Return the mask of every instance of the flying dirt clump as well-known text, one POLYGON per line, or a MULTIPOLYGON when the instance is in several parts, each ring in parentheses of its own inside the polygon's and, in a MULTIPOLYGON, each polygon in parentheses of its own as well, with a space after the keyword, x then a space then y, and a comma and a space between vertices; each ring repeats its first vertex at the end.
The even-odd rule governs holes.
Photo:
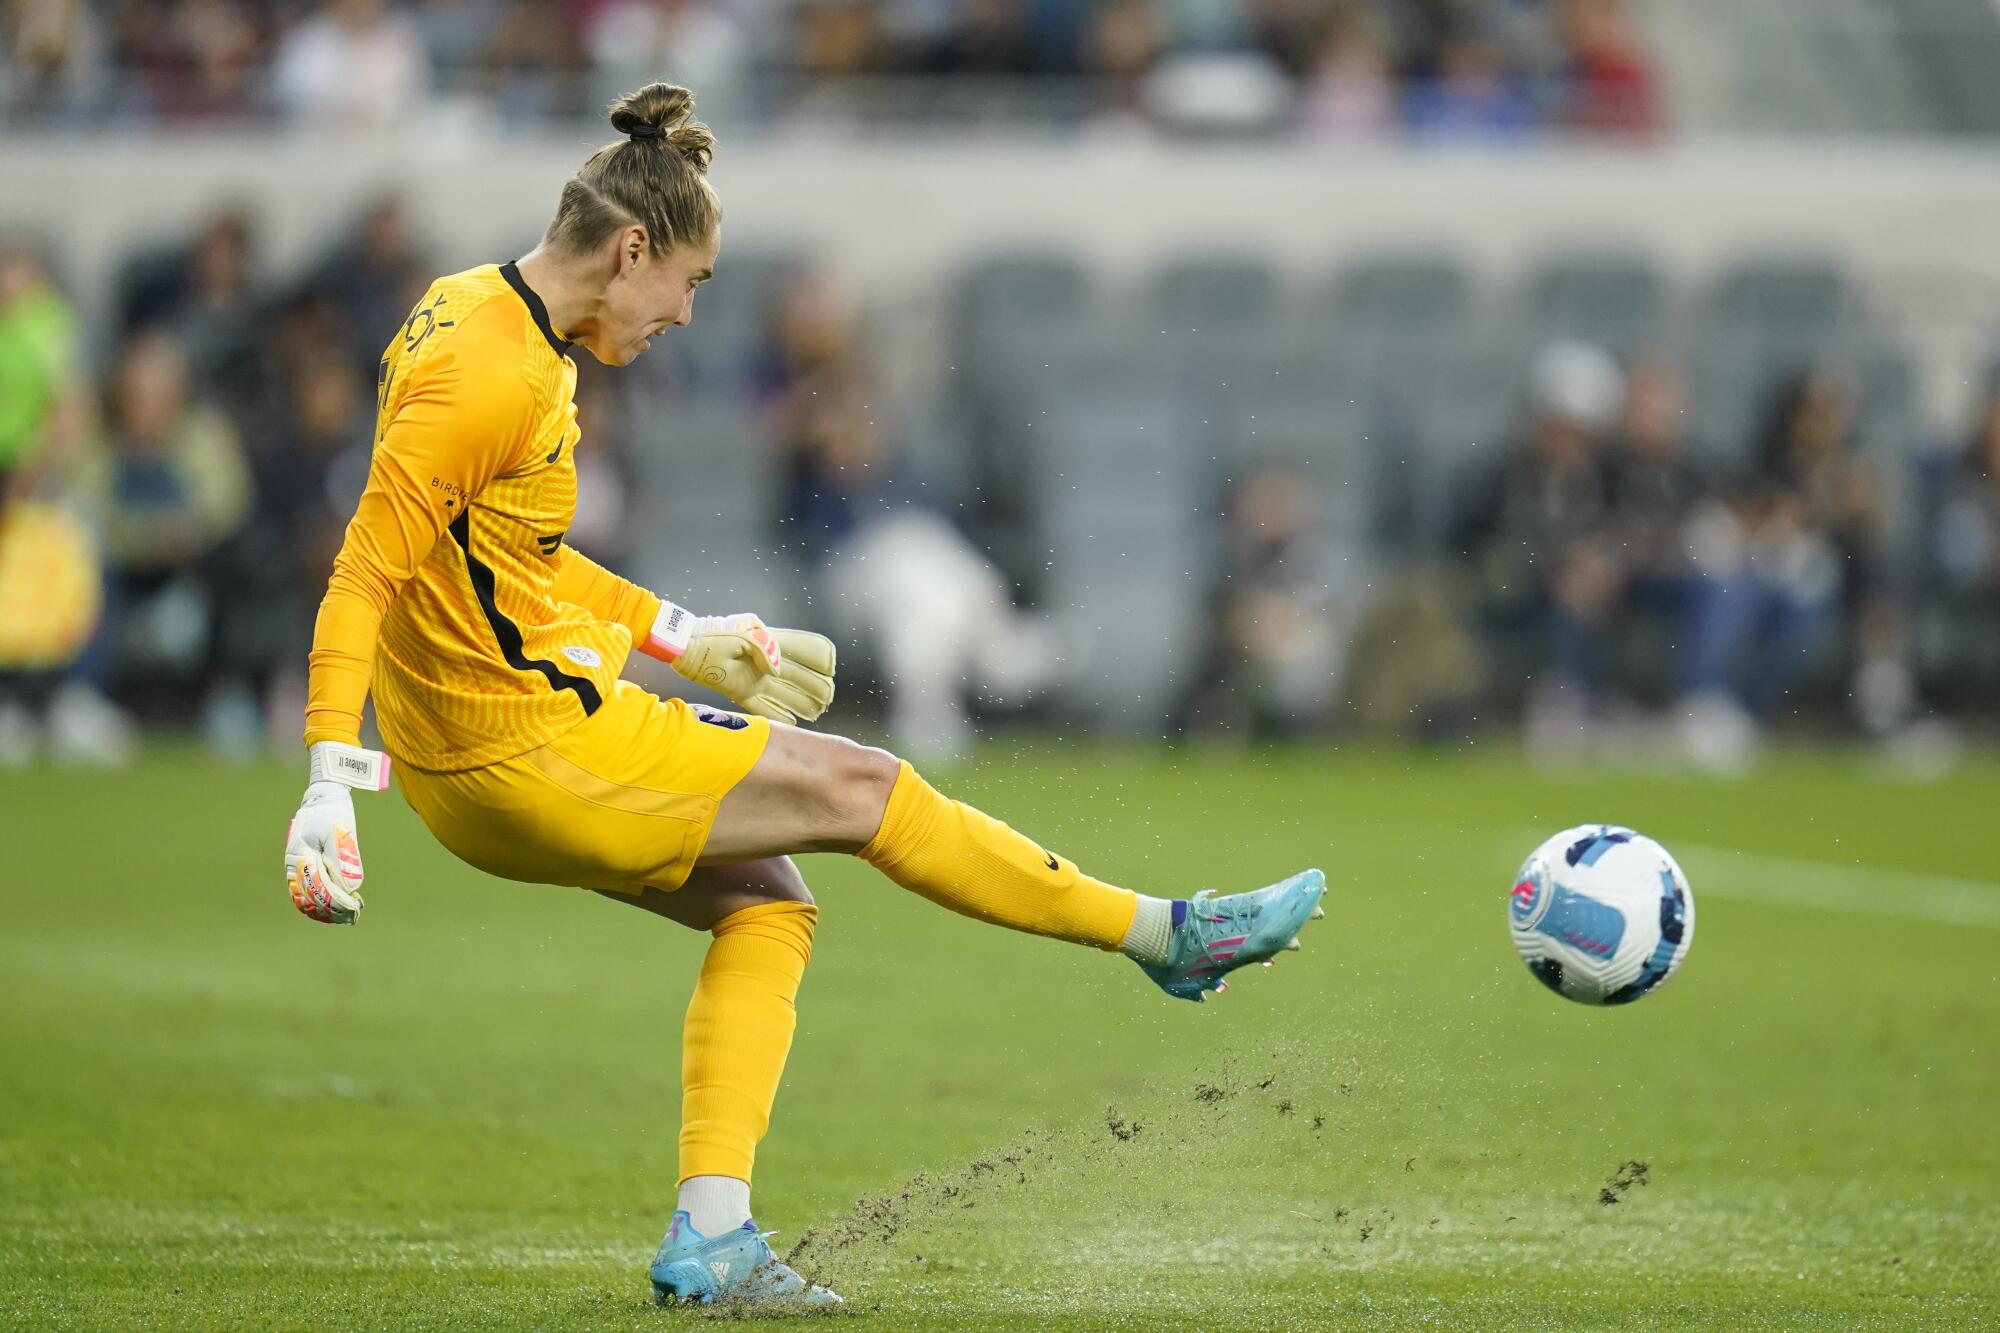
POLYGON ((1621 1164, 1600 1190, 1597 1197, 1600 1204, 1607 1206, 1616 1205, 1626 1193, 1635 1186, 1645 1187, 1649 1181, 1649 1163, 1641 1160, 1629 1160, 1621 1164))

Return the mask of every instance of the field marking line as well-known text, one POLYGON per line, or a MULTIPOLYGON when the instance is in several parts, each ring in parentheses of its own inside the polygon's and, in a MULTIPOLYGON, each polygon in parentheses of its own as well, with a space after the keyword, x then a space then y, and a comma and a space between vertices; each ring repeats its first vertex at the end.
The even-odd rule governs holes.
POLYGON ((1669 849, 1688 871, 1698 901, 1703 894, 1773 904, 1963 926, 2000 927, 2000 884, 1912 871, 1749 852, 1712 845, 1677 843, 1669 849))

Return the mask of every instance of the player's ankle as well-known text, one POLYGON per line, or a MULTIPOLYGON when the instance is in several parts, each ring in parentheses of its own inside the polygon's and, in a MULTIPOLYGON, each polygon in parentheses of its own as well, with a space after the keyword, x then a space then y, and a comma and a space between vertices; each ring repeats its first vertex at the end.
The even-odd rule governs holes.
POLYGON ((1138 902, 1133 921, 1119 947, 1123 954, 1139 962, 1162 967, 1168 960, 1174 931, 1185 918, 1188 907, 1187 900, 1166 900, 1136 894, 1138 902))
POLYGON ((750 1188, 747 1182, 736 1178, 716 1175, 691 1176, 680 1185, 677 1208, 688 1214, 690 1226, 703 1237, 714 1237, 739 1228, 750 1219, 750 1188))

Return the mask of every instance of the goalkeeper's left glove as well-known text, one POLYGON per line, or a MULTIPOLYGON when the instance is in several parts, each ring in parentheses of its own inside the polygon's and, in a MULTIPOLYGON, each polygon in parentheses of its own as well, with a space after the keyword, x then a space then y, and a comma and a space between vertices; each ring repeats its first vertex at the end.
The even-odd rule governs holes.
POLYGON ((681 676, 721 693, 747 711, 784 723, 817 720, 834 698, 835 647, 827 637, 807 631, 768 627, 753 613, 703 617, 663 600, 652 631, 639 650, 672 665, 681 676))

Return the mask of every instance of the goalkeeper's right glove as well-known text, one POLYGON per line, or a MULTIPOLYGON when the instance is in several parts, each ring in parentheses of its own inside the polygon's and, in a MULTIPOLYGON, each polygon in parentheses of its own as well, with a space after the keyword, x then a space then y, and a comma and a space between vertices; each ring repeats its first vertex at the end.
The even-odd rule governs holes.
POLYGON ((682 677, 722 693, 745 710, 782 723, 817 720, 834 697, 835 647, 827 637, 807 631, 767 627, 754 613, 701 617, 663 600, 652 631, 639 650, 671 664, 682 677))
POLYGON ((318 742, 310 747, 310 780, 303 801, 288 830, 285 861, 288 887, 298 911, 317 921, 333 924, 351 924, 365 905, 360 893, 363 872, 350 789, 387 790, 390 765, 387 755, 338 742, 318 742))

